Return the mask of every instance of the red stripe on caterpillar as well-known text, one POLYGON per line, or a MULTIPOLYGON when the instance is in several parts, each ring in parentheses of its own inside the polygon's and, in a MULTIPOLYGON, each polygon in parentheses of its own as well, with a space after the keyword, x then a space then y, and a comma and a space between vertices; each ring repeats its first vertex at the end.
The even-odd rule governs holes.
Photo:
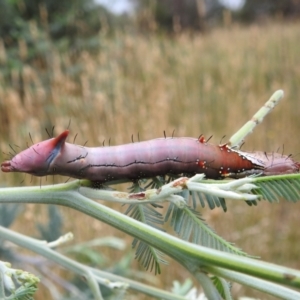
POLYGON ((101 183, 119 179, 128 179, 133 180, 161 175, 185 173, 189 174, 204 173, 207 178, 220 179, 227 176, 236 177, 242 177, 252 174, 261 173, 265 175, 288 173, 294 173, 299 171, 299 164, 294 162, 290 157, 277 154, 266 155, 259 152, 248 153, 235 150, 226 145, 215 145, 207 143, 202 136, 198 139, 185 137, 179 138, 169 137, 116 146, 89 148, 65 142, 70 131, 66 130, 57 137, 36 144, 14 156, 11 160, 1 163, 2 172, 23 172, 38 176, 43 176, 53 174, 69 176, 75 178, 96 181, 101 183))

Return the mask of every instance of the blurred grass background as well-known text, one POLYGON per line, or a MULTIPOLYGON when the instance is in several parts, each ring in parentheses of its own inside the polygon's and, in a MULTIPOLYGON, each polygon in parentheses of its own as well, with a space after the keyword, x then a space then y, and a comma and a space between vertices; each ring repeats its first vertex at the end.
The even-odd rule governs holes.
MULTIPOLYGON (((275 90, 282 89, 286 92, 283 100, 246 141, 243 150, 281 151, 284 144, 284 154, 294 154, 296 160, 300 161, 298 134, 300 123, 299 86, 300 82, 299 23, 270 22, 263 26, 253 25, 248 27, 234 26, 216 29, 207 34, 182 33, 175 35, 130 33, 125 31, 116 32, 113 37, 99 32, 99 48, 95 51, 61 52, 47 39, 48 48, 33 65, 25 60, 29 52, 25 44, 19 41, 19 55, 24 58, 22 68, 9 73, 11 81, 6 80, 7 73, 0 73, 0 105, 1 161, 9 157, 6 153, 11 152, 10 144, 18 151, 17 145, 23 149, 31 144, 29 133, 35 143, 48 138, 45 128, 49 130, 55 125, 54 135, 61 133, 71 121, 69 143, 77 133, 76 143, 91 146, 101 145, 104 140, 112 145, 130 143, 132 133, 136 141, 138 133, 141 140, 162 137, 164 129, 167 135, 184 136, 198 137, 200 133, 208 137, 213 134, 212 142, 218 144, 224 135, 223 143, 246 122, 267 100, 275 90)), ((259 203, 257 207, 249 207, 243 203, 228 201, 228 212, 224 213, 220 208, 210 211, 207 207, 201 212, 208 223, 222 236, 250 254, 260 256, 263 260, 299 269, 300 233, 298 229, 300 205, 282 201, 278 204, 259 203)), ((99 237, 112 236, 124 238, 130 250, 131 238, 91 218, 65 208, 60 208, 64 218, 64 232, 73 231, 76 243, 99 237)), ((46 207, 30 204, 12 226, 13 229, 31 236, 36 234, 35 222, 46 222, 46 207)), ((175 263, 162 268, 164 272, 157 279, 158 286, 169 290, 173 280, 183 281, 190 275, 175 263)), ((40 184, 40 180, 24 174, 1 174, 1 186, 11 186, 40 184)), ((246 295, 263 299, 273 299, 258 292, 233 284, 234 296, 246 295)), ((41 179, 41 185, 66 181, 58 176, 41 179)), ((51 299, 47 291, 42 286, 35 299, 51 299)), ((102 251, 111 257, 112 262, 123 255, 107 249, 102 251)), ((3 64, 9 55, 0 42, 0 59, 3 64)), ((143 270, 135 261, 129 266, 143 270)), ((114 209, 125 210, 118 205, 112 205, 114 209)))

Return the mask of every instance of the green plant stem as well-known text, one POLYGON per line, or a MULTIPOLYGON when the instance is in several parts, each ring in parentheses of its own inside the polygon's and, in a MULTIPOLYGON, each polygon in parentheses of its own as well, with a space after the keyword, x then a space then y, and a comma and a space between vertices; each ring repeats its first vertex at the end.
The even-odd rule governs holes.
POLYGON ((222 299, 219 293, 211 280, 207 275, 202 272, 196 272, 194 275, 201 284, 204 291, 205 295, 207 299, 222 300, 222 299))
POLYGON ((0 270, 0 299, 5 299, 4 285, 3 276, 5 276, 0 270))
POLYGON ((148 285, 123 277, 110 273, 105 272, 100 270, 92 269, 93 274, 100 277, 109 279, 110 280, 123 282, 128 284, 130 288, 135 290, 136 291, 146 294, 150 296, 155 297, 162 299, 173 300, 182 300, 186 299, 184 296, 176 295, 167 291, 162 290, 154 287, 149 287, 148 285))
POLYGON ((232 271, 216 267, 207 267, 206 270, 218 276, 228 279, 229 281, 233 281, 251 287, 279 298, 287 300, 291 300, 298 299, 300 296, 299 292, 290 289, 277 284, 276 284, 263 280, 250 276, 232 271))
MULTIPOLYGON (((182 300, 186 299, 183 296, 175 295, 174 294, 154 287, 150 287, 146 285, 130 279, 96 269, 83 265, 57 252, 50 248, 44 243, 40 242, 40 241, 15 232, 9 229, 0 226, 0 234, 1 238, 8 240, 22 247, 29 249, 34 252, 39 254, 55 262, 61 266, 81 276, 88 276, 89 282, 89 286, 94 289, 98 289, 98 284, 96 280, 98 277, 98 281, 109 280, 128 284, 130 288, 135 290, 149 295, 154 297, 171 300, 182 300)), ((94 292, 95 299, 101 299, 99 295, 94 292)), ((1 273, 0 278, 1 280, 1 273)))
POLYGON ((44 243, 32 238, 19 234, 1 226, 0 227, 0 234, 1 238, 6 239, 22 247, 29 249, 46 257, 54 261, 63 267, 64 267, 81 276, 85 276, 88 284, 96 300, 97 299, 103 299, 97 283, 93 277, 91 277, 89 271, 85 267, 85 266, 64 256, 56 252, 50 248, 44 243))
POLYGON ((265 106, 261 107, 251 119, 251 120, 244 124, 229 140, 229 146, 234 147, 239 146, 245 138, 248 135, 253 132, 254 128, 260 123, 262 122, 264 118, 278 103, 284 95, 284 94, 283 90, 277 90, 264 105, 265 106))
POLYGON ((216 266, 254 276, 274 282, 296 287, 300 287, 300 272, 292 269, 279 266, 261 261, 234 255, 193 244, 187 242, 139 222, 133 219, 83 196, 78 192, 80 188, 80 181, 75 181, 70 183, 39 187, 5 188, 0 190, 0 203, 37 203, 63 205, 80 211, 119 229, 139 239, 160 250, 173 258, 183 265, 193 274, 203 268, 210 266, 216 266))

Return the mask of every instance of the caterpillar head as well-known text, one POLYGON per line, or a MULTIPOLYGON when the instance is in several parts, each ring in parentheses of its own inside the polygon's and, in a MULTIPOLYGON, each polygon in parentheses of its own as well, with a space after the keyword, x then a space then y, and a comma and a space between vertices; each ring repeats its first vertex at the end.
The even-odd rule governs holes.
POLYGON ((36 144, 14 156, 11 160, 5 161, 1 164, 1 170, 4 172, 23 172, 31 174, 37 176, 44 176, 50 174, 55 174, 54 170, 50 171, 50 165, 61 153, 62 148, 64 147, 65 141, 69 133, 69 130, 66 130, 58 136, 36 144))

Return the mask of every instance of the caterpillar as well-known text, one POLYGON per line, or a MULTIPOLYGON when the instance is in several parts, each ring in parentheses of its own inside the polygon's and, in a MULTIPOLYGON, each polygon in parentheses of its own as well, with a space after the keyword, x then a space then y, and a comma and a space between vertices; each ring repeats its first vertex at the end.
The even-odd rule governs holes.
POLYGON ((58 136, 36 144, 14 156, 11 160, 4 161, 1 165, 2 172, 25 172, 36 176, 57 175, 63 175, 79 179, 87 179, 100 183, 121 179, 134 180, 162 175, 172 174, 177 175, 183 173, 193 175, 197 173, 204 173, 208 179, 220 179, 227 177, 239 178, 254 174, 271 175, 299 172, 300 164, 294 161, 291 157, 275 153, 254 152, 252 153, 244 152, 230 148, 227 144, 215 145, 208 143, 202 135, 198 138, 180 137, 168 137, 116 146, 90 148, 65 142, 70 132, 66 130, 58 136))

